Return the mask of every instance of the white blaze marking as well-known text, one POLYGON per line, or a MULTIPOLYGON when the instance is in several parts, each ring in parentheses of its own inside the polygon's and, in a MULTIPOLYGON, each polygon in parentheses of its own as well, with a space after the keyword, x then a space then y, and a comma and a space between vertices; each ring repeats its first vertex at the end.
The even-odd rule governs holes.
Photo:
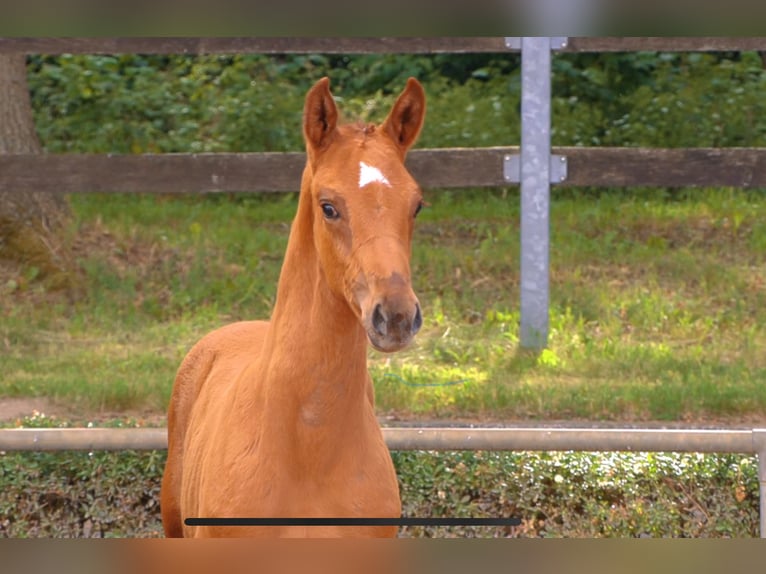
POLYGON ((361 188, 371 183, 377 182, 390 187, 391 184, 378 168, 369 165, 363 162, 360 162, 359 187, 361 188))

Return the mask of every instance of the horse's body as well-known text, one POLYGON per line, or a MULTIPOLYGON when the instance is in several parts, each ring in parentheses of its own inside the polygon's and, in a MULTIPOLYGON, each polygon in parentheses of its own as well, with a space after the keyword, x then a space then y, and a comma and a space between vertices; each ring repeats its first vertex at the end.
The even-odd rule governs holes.
POLYGON ((425 97, 421 86, 412 78, 381 126, 337 125, 337 111, 325 78, 307 93, 303 124, 308 160, 303 174, 299 204, 291 231, 271 320, 235 323, 208 334, 193 347, 179 368, 171 398, 168 417, 169 448, 161 495, 163 525, 167 536, 395 536, 396 527, 197 527, 182 524, 186 517, 386 517, 399 518, 401 510, 397 478, 374 411, 373 390, 366 363, 368 339, 376 349, 389 352, 406 346, 422 324, 419 305, 411 287, 409 261, 414 218, 422 202, 420 189, 404 167, 404 156, 419 134, 425 110, 425 97))

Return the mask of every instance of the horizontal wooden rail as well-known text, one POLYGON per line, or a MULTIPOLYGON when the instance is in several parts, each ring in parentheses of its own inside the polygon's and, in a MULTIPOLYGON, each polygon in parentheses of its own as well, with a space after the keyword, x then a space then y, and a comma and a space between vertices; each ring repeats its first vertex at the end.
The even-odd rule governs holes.
POLYGON ((418 54, 431 53, 454 53, 507 52, 503 37, 376 37, 372 38, 350 37, 220 37, 216 38, 146 37, 94 38, 0 38, 0 52, 23 52, 29 54, 106 54, 129 53, 162 54, 236 54, 249 53, 272 54, 309 54, 313 53, 332 54, 404 53, 418 54))
POLYGON ((766 187, 766 148, 658 148, 607 147, 603 148, 553 148, 553 153, 568 157, 568 175, 565 185, 579 186, 620 187, 638 186, 677 187, 687 186, 694 187, 716 186, 750 188, 766 187))
POLYGON ((766 37, 572 37, 563 51, 570 52, 610 52, 647 51, 670 52, 704 52, 727 51, 766 51, 766 37))
MULTIPOLYGON (((403 53, 421 54, 438 53, 509 53, 504 37, 230 37, 123 37, 111 38, 105 37, 65 38, 45 37, 21 38, 0 38, 0 53, 15 53, 58 55, 63 54, 107 54, 130 53, 159 54, 233 54, 250 53, 273 54, 302 54, 313 53, 336 54, 403 53)), ((748 51, 766 51, 766 37, 571 37, 563 52, 665 51, 671 52, 748 51)))
MULTIPOLYGON (((250 192, 285 192, 298 190, 305 156, 302 152, 280 153, 141 154, 137 155, 89 154, 0 154, 0 191, 23 193, 34 190, 62 193, 103 192, 183 193, 250 192)), ((568 162, 568 178, 560 185, 610 187, 647 186, 671 187, 718 186, 749 188, 766 188, 766 148, 605 148, 553 147, 553 153, 565 156, 568 162)), ((500 187, 511 185, 503 179, 503 161, 505 156, 519 153, 518 147, 493 147, 489 148, 450 148, 413 150, 408 157, 407 165, 424 188, 500 187)))

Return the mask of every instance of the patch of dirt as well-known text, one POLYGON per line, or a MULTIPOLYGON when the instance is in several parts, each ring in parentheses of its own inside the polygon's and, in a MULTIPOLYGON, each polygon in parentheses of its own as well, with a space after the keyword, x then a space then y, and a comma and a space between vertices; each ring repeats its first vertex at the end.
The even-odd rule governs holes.
MULTIPOLYGON (((97 220, 80 226, 69 247, 75 261, 96 260, 103 262, 104 266, 119 277, 124 277, 130 272, 141 279, 140 283, 156 280, 153 275, 162 275, 161 270, 168 266, 172 268, 171 274, 183 274, 187 272, 193 257, 191 253, 182 253, 154 242, 150 242, 131 237, 121 239, 106 228, 101 221, 97 220)), ((35 271, 17 262, 0 258, 0 302, 0 312, 7 312, 15 305, 23 303, 39 306, 49 306, 64 302, 74 302, 86 294, 84 289, 67 291, 51 288, 46 282, 39 279, 35 271)), ((80 268, 78 272, 84 281, 85 272, 80 268)))
POLYGON ((90 422, 95 424, 112 420, 133 420, 141 423, 141 426, 166 426, 166 414, 162 412, 133 410, 127 411, 88 411, 60 404, 46 397, 5 397, 0 399, 0 424, 11 423, 23 420, 24 418, 43 415, 47 418, 54 418, 59 420, 72 422, 76 426, 90 422))
POLYGON ((43 413, 47 416, 66 416, 65 410, 53 404, 49 399, 42 397, 21 397, 17 398, 0 398, 0 422, 10 422, 15 420, 33 416, 37 413, 43 413))
POLYGON ((512 427, 527 428, 551 428, 608 429, 612 428, 639 429, 734 429, 749 430, 757 428, 766 428, 766 414, 752 414, 735 416, 685 417, 679 420, 649 420, 636 417, 625 418, 618 420, 560 419, 550 419, 507 417, 496 415, 478 414, 474 416, 461 416, 434 418, 411 413, 390 411, 379 416, 379 421, 383 426, 422 427, 477 427, 488 426, 504 428, 512 427))
MULTIPOLYGON (((490 416, 462 417, 432 419, 419 415, 389 412, 379 415, 379 423, 385 427, 468 427, 493 426, 498 427, 607 429, 611 428, 640 429, 737 429, 748 430, 756 428, 766 428, 766 416, 753 415, 733 417, 716 417, 675 421, 652 421, 642 420, 598 421, 579 419, 542 420, 534 419, 504 419, 490 416)), ((166 413, 155 411, 106 411, 90 412, 62 405, 44 397, 22 397, 20 398, 0 398, 0 424, 17 422, 27 417, 43 414, 47 417, 71 422, 76 426, 92 422, 97 425, 105 421, 124 420, 138 421, 142 426, 159 427, 167 425, 166 413)))
POLYGON ((114 235, 100 220, 96 220, 80 226, 72 248, 78 259, 96 258, 105 263, 108 268, 112 270, 120 276, 124 276, 130 271, 135 272, 140 276, 147 274, 150 270, 160 267, 165 261, 180 257, 176 250, 161 245, 157 242, 146 241, 138 238, 133 234, 127 237, 121 238, 114 235))

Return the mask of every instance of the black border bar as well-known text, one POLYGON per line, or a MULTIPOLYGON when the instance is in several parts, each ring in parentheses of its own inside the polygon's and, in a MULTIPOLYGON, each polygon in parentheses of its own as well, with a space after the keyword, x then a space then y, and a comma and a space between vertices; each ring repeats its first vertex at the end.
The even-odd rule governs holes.
POLYGON ((186 518, 183 523, 188 526, 358 526, 469 526, 488 527, 517 526, 521 524, 521 518, 419 518, 415 517, 385 518, 304 517, 258 518, 243 517, 221 518, 196 517, 198 518, 186 518))

